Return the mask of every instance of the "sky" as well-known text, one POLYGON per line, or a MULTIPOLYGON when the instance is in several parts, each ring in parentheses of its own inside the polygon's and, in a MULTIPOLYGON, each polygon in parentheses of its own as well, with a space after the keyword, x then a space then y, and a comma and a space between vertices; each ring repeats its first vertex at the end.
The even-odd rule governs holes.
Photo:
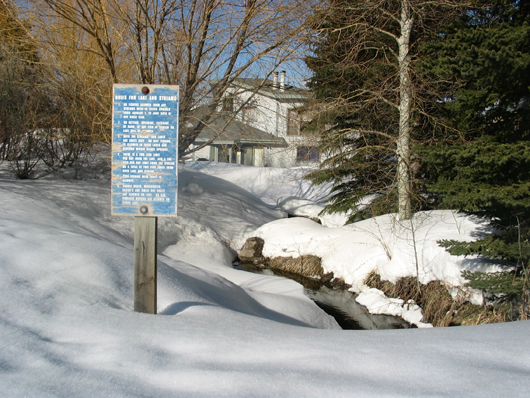
MULTIPOLYGON (((341 330, 335 321, 304 295, 301 285, 287 279, 235 270, 231 263, 247 236, 265 236, 267 253, 278 251, 297 253, 322 251, 324 267, 343 275, 362 291, 357 278, 372 266, 392 278, 406 271, 411 239, 391 239, 396 227, 391 218, 345 227, 335 218, 326 227, 301 218, 285 218, 287 212, 317 211, 326 195, 325 187, 313 187, 298 178, 301 171, 201 163, 186 164, 179 169, 179 217, 159 219, 158 315, 133 312, 133 218, 110 216, 110 182, 107 175, 96 172, 84 175, 85 180, 73 180, 67 172, 31 181, 14 180, 5 169, 0 171, 0 290, 0 392, 1 397, 456 397, 527 397, 530 372, 530 321, 447 328, 424 327, 404 330, 341 330), (360 236, 369 243, 359 252, 355 240, 360 236)), ((460 268, 485 265, 437 252, 432 239, 453 234, 462 238, 484 232, 486 226, 454 213, 423 214, 416 229, 423 279, 452 277, 456 285, 460 268)))

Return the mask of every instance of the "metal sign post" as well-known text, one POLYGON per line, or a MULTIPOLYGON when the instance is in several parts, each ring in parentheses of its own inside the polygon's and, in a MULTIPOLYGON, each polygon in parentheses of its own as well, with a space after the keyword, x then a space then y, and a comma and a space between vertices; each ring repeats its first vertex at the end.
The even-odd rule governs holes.
POLYGON ((113 130, 112 153, 112 214, 122 216, 135 216, 134 246, 135 254, 135 289, 134 307, 135 311, 155 314, 157 306, 156 302, 157 278, 157 216, 177 216, 178 166, 178 116, 179 86, 163 85, 137 85, 115 84, 113 88, 113 130))

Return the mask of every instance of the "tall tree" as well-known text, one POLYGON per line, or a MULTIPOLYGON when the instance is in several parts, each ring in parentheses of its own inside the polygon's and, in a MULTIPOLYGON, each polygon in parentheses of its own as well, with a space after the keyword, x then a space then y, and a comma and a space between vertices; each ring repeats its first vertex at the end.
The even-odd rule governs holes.
POLYGON ((164 0, 160 1, 138 0, 33 0, 39 11, 39 20, 43 22, 43 35, 47 35, 54 49, 60 49, 62 45, 47 34, 50 28, 75 30, 81 40, 76 47, 80 55, 84 52, 95 54, 105 62, 108 73, 113 82, 138 83, 178 84, 180 88, 180 102, 179 153, 182 157, 188 153, 191 145, 207 124, 215 117, 221 98, 235 79, 262 68, 258 73, 271 73, 275 66, 287 58, 297 46, 306 7, 300 1, 276 0, 164 0), (195 119, 194 110, 200 106, 204 107, 200 121, 195 119))
MULTIPOLYGON (((308 176, 316 182, 334 181, 334 188, 328 211, 342 211, 354 209, 358 200, 369 194, 378 196, 370 212, 397 210, 400 219, 409 219, 412 213, 413 181, 417 163, 412 151, 413 140, 422 136, 429 127, 428 100, 433 98, 426 83, 415 72, 420 45, 446 20, 453 17, 467 2, 459 0, 442 0, 437 2, 421 0, 331 0, 316 12, 311 21, 312 29, 317 33, 313 48, 313 55, 307 58, 307 65, 315 73, 309 85, 315 92, 321 111, 314 123, 325 127, 322 136, 322 150, 328 157, 322 164, 322 169, 308 176)), ((354 212, 352 219, 360 214, 354 212)))
POLYGON ((459 209, 488 219, 502 233, 473 243, 443 242, 454 254, 480 254, 488 258, 509 260, 516 265, 516 272, 505 272, 497 275, 467 274, 475 287, 480 287, 495 293, 514 293, 528 287, 528 269, 530 257, 530 6, 527 2, 502 0, 481 12, 467 13, 434 42, 426 47, 425 69, 443 74, 458 86, 452 96, 440 99, 444 104, 443 112, 447 120, 458 133, 428 147, 424 159, 424 171, 431 182, 429 188, 435 195, 441 206, 459 209))

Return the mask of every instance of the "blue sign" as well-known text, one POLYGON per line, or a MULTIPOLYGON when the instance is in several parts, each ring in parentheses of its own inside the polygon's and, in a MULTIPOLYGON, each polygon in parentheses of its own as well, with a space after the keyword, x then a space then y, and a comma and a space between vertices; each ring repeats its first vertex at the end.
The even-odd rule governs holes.
POLYGON ((126 216, 175 216, 177 211, 178 166, 177 168, 179 90, 178 86, 160 85, 137 85, 115 84, 113 88, 113 129, 112 152, 112 214, 126 216))

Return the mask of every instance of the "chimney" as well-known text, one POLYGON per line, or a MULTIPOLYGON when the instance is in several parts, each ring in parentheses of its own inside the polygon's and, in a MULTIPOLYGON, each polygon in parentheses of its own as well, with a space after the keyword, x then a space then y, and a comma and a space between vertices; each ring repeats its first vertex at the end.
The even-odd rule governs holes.
POLYGON ((285 90, 286 84, 286 71, 281 71, 280 80, 280 88, 282 91, 285 90))
POLYGON ((279 86, 278 80, 279 72, 274 72, 273 75, 273 89, 277 89, 279 86))

